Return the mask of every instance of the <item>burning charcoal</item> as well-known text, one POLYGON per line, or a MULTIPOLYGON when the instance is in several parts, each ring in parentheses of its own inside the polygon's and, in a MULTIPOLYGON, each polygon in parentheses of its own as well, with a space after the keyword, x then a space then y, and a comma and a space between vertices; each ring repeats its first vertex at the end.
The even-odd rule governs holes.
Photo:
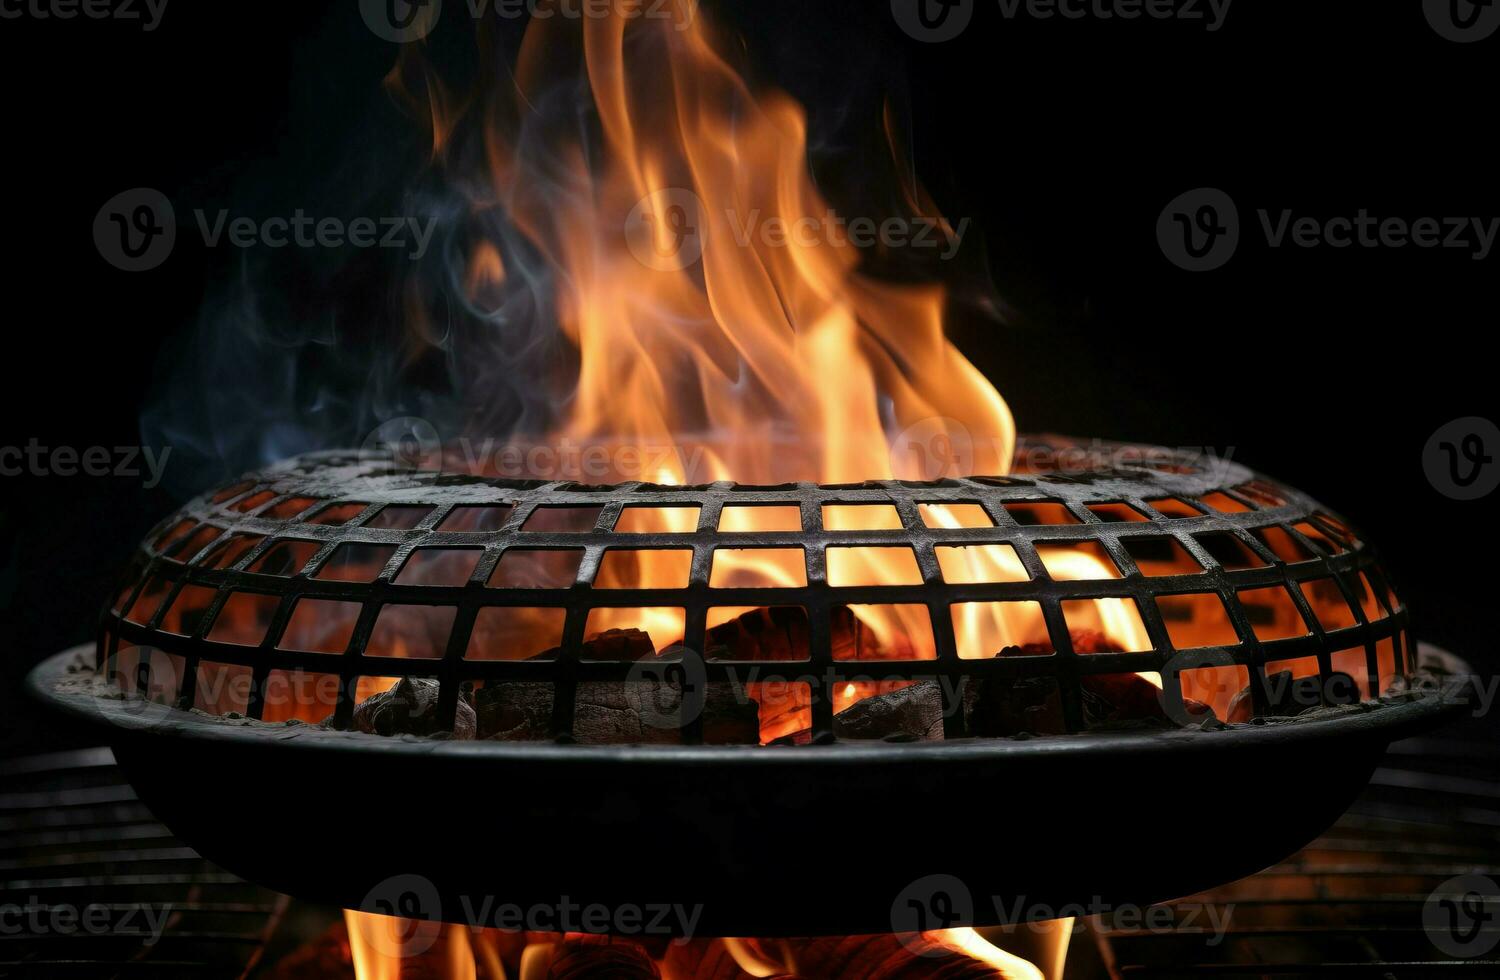
POLYGON ((706 644, 711 659, 729 659, 751 661, 783 661, 806 659, 809 650, 808 621, 805 611, 796 607, 768 607, 753 610, 708 631, 706 644))
MULTIPOLYGON (((809 628, 806 613, 799 607, 768 607, 755 609, 710 630, 707 643, 711 658, 752 661, 790 661, 807 659, 810 647, 809 628)), ((840 660, 883 659, 909 655, 909 651, 888 651, 881 648, 875 633, 863 625, 848 607, 836 607, 830 611, 830 636, 834 659, 840 660)))
POLYGON ((678 708, 670 688, 651 687, 645 690, 632 690, 626 683, 579 683, 575 702, 573 736, 579 742, 585 744, 669 744, 681 742, 680 734, 673 722, 678 708))
POLYGON ((938 684, 928 681, 860 700, 834 717, 834 730, 836 737, 852 739, 880 739, 901 735, 921 740, 937 740, 943 738, 942 700, 938 684))
POLYGON ((655 963, 642 948, 631 943, 590 937, 584 938, 570 938, 556 948, 547 976, 549 980, 591 980, 596 977, 624 980, 659 980, 661 974, 655 963))
POLYGON ((756 745, 760 742, 759 715, 758 705, 752 700, 741 701, 735 694, 732 686, 725 684, 708 684, 703 714, 702 735, 705 744, 735 744, 756 745))
MULTIPOLYGON (((1172 724, 1172 720, 1166 712, 1161 689, 1146 679, 1136 674, 1111 674, 1086 677, 1081 681, 1086 719, 1090 724, 1103 725, 1132 723, 1172 724)), ((1211 707, 1195 700, 1183 698, 1185 711, 1196 721, 1212 716, 1211 707)))
MULTIPOLYGON (((1048 734, 1063 731, 1061 708, 1053 681, 1039 678, 1025 681, 984 680, 978 683, 970 725, 974 734, 989 735, 1029 733, 1048 734)), ((1080 682, 1085 720, 1089 725, 1154 724, 1176 724, 1167 713, 1158 687, 1135 673, 1085 676, 1080 682)), ((1075 652, 1081 655, 1122 652, 1119 646, 1097 630, 1081 630, 1069 635, 1075 652)), ((1001 656, 1039 656, 1053 652, 1050 643, 1034 643, 1003 651, 1001 656)), ((1192 699, 1183 700, 1188 715, 1207 717, 1212 709, 1192 699)))
POLYGON ((830 637, 835 660, 897 659, 912 656, 911 650, 887 650, 881 644, 877 634, 855 615, 849 607, 841 606, 830 610, 830 637))
POLYGON ((450 737, 457 739, 474 739, 476 732, 476 712, 462 697, 458 701, 453 730, 449 732, 442 724, 438 706, 440 685, 436 680, 406 677, 401 679, 389 690, 376 695, 356 706, 353 715, 353 728, 360 732, 384 735, 409 735, 450 737))
MULTIPOLYGON (((683 740, 678 725, 681 708, 680 690, 670 685, 651 684, 588 683, 579 685, 575 705, 573 735, 579 742, 587 744, 619 744, 623 743, 678 744, 683 740)), ((759 744, 758 710, 754 701, 740 702, 727 685, 709 685, 702 710, 704 740, 712 744, 759 744)))
POLYGON ((639 661, 649 659, 656 655, 656 650, 649 633, 636 629, 611 629, 595 635, 583 644, 583 658, 589 660, 620 661, 639 661))
POLYGON ((521 961, 526 949, 534 941, 545 941, 541 934, 506 931, 494 928, 472 928, 468 930, 476 971, 476 980, 505 980, 521 976, 521 961))
POLYGON ((1056 683, 1051 677, 1016 679, 986 679, 971 685, 965 699, 969 731, 972 735, 983 737, 1006 737, 1024 734, 1060 734, 1066 730, 1056 683))
POLYGON ((549 739, 553 706, 552 684, 537 682, 516 682, 489 685, 477 691, 474 697, 474 706, 477 717, 477 737, 481 739, 493 739, 505 741, 543 741, 549 739))
POLYGON ((671 978, 691 978, 695 980, 750 980, 754 977, 762 977, 766 980, 805 980, 798 975, 780 971, 783 967, 781 949, 771 949, 767 941, 751 939, 698 939, 668 946, 660 958, 665 975, 671 978), (756 973, 746 972, 731 950, 731 945, 737 946, 741 954, 756 965, 756 973))
MULTIPOLYGON (((681 706, 678 692, 671 687, 602 682, 579 684, 575 703, 573 737, 584 744, 679 744, 682 740, 676 721, 681 706)), ((539 682, 516 682, 488 686, 474 695, 479 738, 507 741, 540 741, 550 739, 553 704, 553 685, 539 682)), ((702 713, 704 741, 710 744, 758 744, 757 708, 753 701, 740 702, 726 685, 709 685, 702 713)))
POLYGON ((747 980, 752 976, 740 967, 723 940, 695 939, 682 944, 669 947, 663 960, 663 966, 669 976, 689 978, 696 980, 747 980))
POLYGON ((1227 720, 1231 723, 1247 723, 1253 720, 1255 713, 1253 698, 1248 687, 1238 692, 1230 702, 1227 720))
POLYGON ((768 962, 796 963, 798 975, 805 977, 858 977, 864 980, 1003 980, 1013 975, 1000 964, 1011 960, 995 949, 995 963, 986 962, 970 954, 938 933, 924 933, 919 935, 883 935, 791 940, 758 940, 751 945, 763 951, 768 962))
MULTIPOLYGON (((1323 683, 1318 675, 1295 678, 1289 670, 1266 674, 1266 689, 1268 697, 1268 717, 1293 717, 1309 710, 1324 706, 1323 683)), ((1229 708, 1229 722, 1248 723, 1255 717, 1254 703, 1250 691, 1247 687, 1234 696, 1229 708)), ((1358 685, 1346 674, 1333 674, 1329 682, 1329 690, 1334 692, 1343 691, 1352 692, 1352 699, 1329 699, 1335 703, 1359 703, 1358 685)))

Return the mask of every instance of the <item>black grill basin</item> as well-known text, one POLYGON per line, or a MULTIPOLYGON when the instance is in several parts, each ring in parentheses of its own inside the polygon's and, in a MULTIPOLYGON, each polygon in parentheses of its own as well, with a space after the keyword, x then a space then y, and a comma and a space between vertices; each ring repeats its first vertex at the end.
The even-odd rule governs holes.
POLYGON ((98 644, 54 657, 31 674, 32 689, 72 719, 101 727, 141 797, 175 833, 211 860, 250 880, 308 900, 482 925, 497 906, 682 906, 699 935, 859 934, 899 931, 934 875, 949 883, 948 924, 996 924, 1010 909, 1167 900, 1251 873, 1291 854, 1331 824, 1364 786, 1389 742, 1440 724, 1465 702, 1467 667, 1411 641, 1408 615, 1367 541, 1328 508, 1244 467, 1155 451, 1122 469, 1117 454, 1077 471, 844 486, 587 486, 413 471, 367 455, 329 453, 295 459, 194 500, 149 535, 103 614, 98 644), (799 607, 806 614, 805 657, 772 665, 807 682, 806 727, 792 745, 717 745, 688 694, 746 680, 768 663, 727 657, 713 646, 712 610, 722 607, 799 607), (581 686, 641 681, 642 661, 592 656, 587 623, 601 609, 678 608, 681 628, 646 657, 676 689, 677 709, 644 744, 591 744, 575 710, 581 686), (839 724, 838 697, 848 683, 932 683, 941 721, 914 737, 858 740, 839 724), (930 653, 851 660, 835 653, 834 617, 860 603, 922 610, 933 632, 930 653), (550 707, 530 741, 452 738, 474 691, 515 683, 550 691, 550 707), (435 707, 434 737, 355 731, 370 678, 425 685, 435 707), (1037 633, 1001 650, 965 650, 954 609, 974 603, 1029 603, 1037 633), (554 612, 558 642, 542 656, 507 656, 479 643, 483 617, 508 608, 554 612), (717 554, 760 547, 802 554, 794 580, 756 589, 713 579, 717 554), (603 569, 614 550, 679 552, 683 580, 649 588, 612 588, 603 569), (1098 683, 1155 677, 1161 714, 1146 724, 1099 724, 1098 683), (911 577, 897 585, 840 583, 829 555, 839 548, 906 550, 911 577), (1042 687, 1046 708, 997 733, 978 724, 969 691, 1042 687), (1103 601, 1138 615, 1139 637, 1128 651, 1084 647, 1075 616, 1103 601), (380 621, 389 607, 426 610, 425 652, 382 648, 380 621), (572 553, 565 578, 515 583, 500 573, 509 552, 572 553), (342 610, 349 627, 335 645, 311 649, 298 632, 302 606, 342 610), (1008 548, 1012 573, 978 581, 944 560, 953 549, 1008 548), (463 553, 462 576, 411 580, 407 567, 430 551, 463 553), (779 507, 795 519, 780 530, 735 530, 729 508, 779 507), (692 511, 681 527, 634 526, 634 510, 692 511), (286 677, 328 679, 301 699, 272 696, 286 677), (881 508, 889 520, 841 525, 836 508, 881 508), (1057 552, 1088 551, 1100 574, 1073 574, 1057 552), (374 556, 357 576, 338 564, 349 547, 374 556))
POLYGON ((389 912, 391 879, 414 874, 430 885, 407 916, 465 921, 502 903, 553 908, 564 902, 701 907, 698 935, 864 934, 900 929, 892 909, 913 884, 934 875, 954 875, 974 899, 962 917, 977 924, 995 924, 1016 900, 1057 909, 1074 902, 1143 903, 1177 897, 1252 873, 1294 852, 1329 826, 1362 789, 1390 741, 1439 725, 1464 703, 1457 682, 1374 705, 1329 709, 1327 715, 1212 731, 1185 730, 921 743, 832 744, 799 747, 538 745, 395 738, 298 726, 237 726, 183 711, 57 691, 76 650, 45 663, 30 679, 35 691, 76 719, 103 726, 134 787, 159 819, 209 859, 252 881, 308 900, 389 912))

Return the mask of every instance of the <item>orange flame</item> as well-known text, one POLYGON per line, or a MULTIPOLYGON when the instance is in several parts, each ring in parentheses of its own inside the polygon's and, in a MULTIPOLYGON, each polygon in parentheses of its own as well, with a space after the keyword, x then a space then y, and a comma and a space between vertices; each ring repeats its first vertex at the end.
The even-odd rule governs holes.
MULTIPOLYGON (((831 482, 930 477, 930 460, 896 443, 901 432, 917 429, 927 446, 974 446, 967 459, 941 460, 969 472, 1004 473, 1015 445, 1012 418, 1001 396, 943 335, 944 292, 936 286, 884 284, 860 274, 860 251, 835 229, 807 224, 833 213, 809 174, 806 115, 801 106, 782 93, 755 94, 714 48, 692 0, 669 0, 650 16, 536 17, 527 30, 513 75, 466 101, 450 97, 414 49, 406 51, 391 80, 403 94, 424 90, 438 159, 456 168, 444 155, 462 125, 482 128, 487 187, 472 192, 476 208, 504 202, 508 219, 557 272, 552 285, 560 330, 577 353, 577 374, 562 417, 548 438, 614 446, 702 448, 701 468, 689 474, 679 456, 654 476, 658 481, 831 482), (588 145, 575 129, 553 134, 540 109, 559 78, 559 62, 576 55, 582 60, 598 143, 588 145)), ((495 288, 515 265, 482 236, 471 245, 464 280, 471 294, 495 288)))
MULTIPOLYGON (((809 174, 807 118, 802 107, 782 92, 755 93, 715 48, 693 0, 665 0, 653 8, 667 16, 566 17, 543 0, 509 75, 496 72, 467 99, 450 95, 413 45, 406 48, 390 80, 401 95, 417 94, 432 127, 434 160, 443 168, 469 169, 459 134, 478 131, 484 175, 457 174, 478 211, 502 205, 509 223, 553 273, 546 282, 557 329, 576 357, 576 373, 526 380, 557 390, 558 418, 541 439, 646 451, 676 446, 651 478, 666 485, 724 480, 761 484, 800 481, 835 483, 1009 472, 1015 440, 1014 420, 999 393, 943 335, 945 293, 939 286, 881 283, 862 273, 860 249, 816 222, 833 212, 809 174), (587 139, 546 111, 557 85, 580 65, 595 131, 587 139)), ((478 235, 457 280, 478 308, 499 309, 497 298, 526 275, 526 265, 493 238, 478 235)), ((963 611, 956 623, 961 645, 993 652, 1047 635, 1039 613, 1016 608, 963 611)), ((726 553, 713 574, 735 584, 800 585, 804 570, 768 553, 726 553)), ((887 656, 907 656, 920 644, 904 614, 887 607, 851 609, 887 656)), ((681 611, 600 610, 588 629, 644 628, 663 646, 681 636, 681 611)), ((889 548, 847 555, 837 574, 874 585, 905 582, 913 569, 889 548)), ((969 930, 955 930, 936 941, 1015 976, 1042 976, 969 930)), ((1016 558, 971 549, 953 560, 975 582, 1025 579, 1016 558)), ((659 580, 681 556, 644 551, 609 571, 616 586, 659 580)), ((1144 629, 1105 600, 1088 624, 1131 649, 1143 649, 1144 629)), ((762 719, 765 738, 807 727, 801 711, 762 719)), ((874 691, 875 685, 847 684, 835 693, 838 709, 874 691)), ((1067 556, 1077 577, 1106 577, 1093 557, 1067 556)), ((919 191, 905 195, 918 215, 946 228, 919 191)), ((413 302, 413 337, 440 337, 413 302)), ((771 530, 772 509, 746 518, 739 530, 771 530)))

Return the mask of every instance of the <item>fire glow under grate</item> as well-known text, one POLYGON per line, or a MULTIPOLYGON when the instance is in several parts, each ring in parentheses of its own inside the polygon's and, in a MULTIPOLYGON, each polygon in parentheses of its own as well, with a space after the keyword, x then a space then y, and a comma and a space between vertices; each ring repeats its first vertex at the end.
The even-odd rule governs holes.
MULTIPOLYGON (((106 617, 98 657, 126 687, 150 684, 154 696, 208 712, 351 727, 359 703, 406 677, 439 684, 437 731, 451 730, 460 705, 481 690, 519 684, 549 692, 548 718, 523 737, 591 737, 577 724, 577 693, 591 684, 667 683, 708 689, 759 677, 760 740, 804 742, 858 736, 860 726, 838 722, 857 701, 927 681, 934 738, 1075 732, 1119 719, 1103 701, 1130 701, 1160 686, 1159 706, 1143 715, 1166 724, 1248 720, 1376 697, 1405 672, 1408 619, 1369 547, 1342 520, 1304 495, 1228 463, 1202 471, 1193 464, 918 483, 887 480, 851 486, 583 486, 392 470, 390 463, 325 453, 258 474, 190 503, 149 538, 106 617), (974 694, 987 681, 1026 688, 1025 699, 986 711, 974 694)), ((691 709, 652 740, 719 741, 691 709)))

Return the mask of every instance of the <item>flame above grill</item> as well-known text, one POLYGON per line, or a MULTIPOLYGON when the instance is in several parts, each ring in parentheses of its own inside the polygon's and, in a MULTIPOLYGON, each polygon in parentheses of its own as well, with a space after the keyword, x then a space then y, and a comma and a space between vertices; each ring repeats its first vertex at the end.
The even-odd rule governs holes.
MULTIPOLYGON (((477 89, 463 97, 450 92, 418 46, 407 46, 388 82, 432 121, 434 163, 451 183, 465 189, 475 213, 498 211, 519 236, 474 233, 462 278, 476 307, 504 308, 489 321, 498 336, 514 334, 516 313, 502 301, 508 290, 550 288, 545 308, 576 355, 576 373, 526 380, 551 386, 562 416, 545 438, 648 449, 669 446, 704 450, 696 481, 843 483, 886 478, 933 479, 923 448, 963 446, 962 459, 938 458, 967 472, 1005 473, 1016 435, 1010 413, 996 389, 943 337, 944 291, 937 286, 883 284, 861 274, 859 249, 835 235, 787 235, 784 241, 759 232, 831 213, 808 171, 807 121, 803 108, 782 92, 755 94, 711 44, 708 27, 691 0, 668 0, 651 8, 617 3, 614 16, 568 18, 545 3, 527 31, 512 74, 487 64, 477 89), (924 446, 897 445, 899 434, 914 431, 924 446), (538 257, 551 276, 527 278, 538 257)), ((443 336, 426 308, 413 303, 411 329, 418 342, 443 336)), ((913 214, 941 221, 920 187, 902 189, 913 214)), ((669 461, 653 479, 681 484, 690 475, 669 461)))
MULTIPOLYGON (((425 99, 436 163, 470 192, 476 210, 501 202, 508 221, 552 271, 558 328, 578 355, 574 382, 560 419, 546 439, 649 449, 671 445, 681 450, 670 459, 701 458, 704 469, 692 474, 670 461, 650 477, 663 485, 706 480, 843 483, 1009 470, 1015 439, 1013 420, 1000 394, 944 336, 942 288, 878 283, 860 273, 860 256, 849 242, 823 238, 769 241, 748 231, 753 223, 791 224, 831 212, 807 169, 807 120, 803 108, 783 93, 756 94, 716 50, 693 0, 668 0, 650 17, 640 5, 622 4, 608 17, 537 16, 529 27, 512 75, 497 74, 467 97, 448 92, 416 46, 408 46, 389 81, 400 93, 425 99), (574 78, 579 62, 599 142, 590 143, 543 113, 560 79, 574 78), (478 138, 484 163, 481 173, 460 173, 464 138, 478 138)), ((492 237, 471 241, 463 280, 472 304, 501 306, 515 262, 492 237)), ((795 585, 772 557, 749 553, 726 564, 725 577, 795 585)), ((1018 977, 1041 974, 964 929, 943 940, 980 961, 1009 961, 1018 977)), ((603 611, 590 629, 641 628, 660 636, 680 635, 680 621, 642 621, 640 610, 603 611)), ((612 573, 626 586, 650 583, 670 556, 643 551, 612 573)), ((896 612, 854 610, 881 644, 894 648, 907 633, 896 612)), ((878 557, 863 557, 848 572, 872 583, 900 581, 900 571, 878 557)), ((988 642, 1025 626, 973 617, 964 627, 988 642)), ((913 183, 907 196, 912 212, 940 222, 931 203, 913 183)), ((418 340, 440 335, 415 303, 410 327, 418 340)), ((867 693, 851 683, 838 696, 845 706, 867 693)), ((361 977, 384 976, 389 963, 361 970, 361 977)), ((746 530, 769 529, 753 516, 746 530)))

